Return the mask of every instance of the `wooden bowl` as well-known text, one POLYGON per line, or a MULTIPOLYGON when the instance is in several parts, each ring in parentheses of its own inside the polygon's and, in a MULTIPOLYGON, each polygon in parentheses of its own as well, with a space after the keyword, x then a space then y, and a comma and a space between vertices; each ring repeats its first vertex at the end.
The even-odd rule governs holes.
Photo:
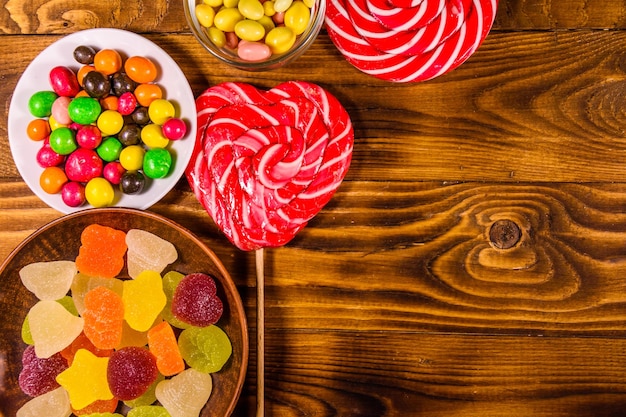
POLYGON ((220 261, 212 251, 190 232, 172 221, 153 213, 133 209, 117 208, 87 209, 70 214, 53 221, 39 229, 19 245, 0 266, 0 400, 0 416, 14 416, 19 408, 30 399, 21 390, 18 383, 18 377, 22 368, 21 357, 26 346, 21 337, 21 327, 27 313, 38 299, 23 286, 18 274, 20 269, 31 262, 59 260, 75 260, 80 246, 80 234, 85 227, 95 223, 125 231, 135 228, 153 233, 173 243, 178 250, 179 258, 162 273, 172 270, 185 274, 202 271, 213 276, 217 279, 218 294, 224 303, 224 313, 217 325, 227 333, 233 346, 233 355, 220 371, 213 374, 213 392, 200 416, 228 416, 233 412, 244 383, 248 358, 248 339, 246 319, 241 299, 235 285, 220 261))

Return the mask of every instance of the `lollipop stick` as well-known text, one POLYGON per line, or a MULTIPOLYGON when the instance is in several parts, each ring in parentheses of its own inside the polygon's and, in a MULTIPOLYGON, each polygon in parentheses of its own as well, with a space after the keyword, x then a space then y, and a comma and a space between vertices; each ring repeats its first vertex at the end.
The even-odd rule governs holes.
POLYGON ((264 328, 264 257, 263 248, 262 248, 255 251, 256 262, 257 292, 257 417, 264 417, 264 328))

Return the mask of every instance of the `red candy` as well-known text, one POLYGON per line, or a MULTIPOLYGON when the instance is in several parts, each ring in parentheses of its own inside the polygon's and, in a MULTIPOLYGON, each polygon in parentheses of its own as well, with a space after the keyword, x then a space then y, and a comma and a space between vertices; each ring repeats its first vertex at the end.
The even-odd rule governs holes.
POLYGON ((34 397, 39 396, 59 387, 59 385, 56 381, 56 376, 68 368, 67 360, 59 353, 55 354, 48 358, 39 358, 36 356, 34 346, 28 346, 23 353, 22 360, 23 368, 19 375, 19 386, 25 394, 34 397))
POLYGON ((190 184, 197 198, 232 243, 242 250, 254 250, 264 247, 276 247, 286 244, 316 215, 331 198, 346 174, 351 161, 354 133, 349 115, 337 99, 317 85, 305 82, 287 82, 265 92, 243 83, 225 83, 210 88, 200 95, 196 101, 198 112, 197 144, 186 172, 190 184))
POLYGON ((60 96, 73 97, 81 90, 75 73, 70 69, 64 66, 57 66, 52 69, 49 74, 50 85, 56 94, 60 96))
POLYGON ((123 401, 129 401, 137 398, 144 394, 149 387, 158 378, 158 371, 155 356, 145 348, 131 346, 122 348, 114 352, 110 357, 107 372, 107 378, 110 390, 115 397, 123 401))
POLYGON ((65 172, 69 180, 86 183, 93 178, 102 176, 103 165, 103 161, 93 149, 79 148, 68 156, 65 165, 65 172))
POLYGON ((216 323, 223 313, 223 304, 216 292, 216 284, 212 277, 201 273, 188 274, 183 278, 176 288, 173 296, 171 309, 174 317, 188 324, 199 327, 205 327, 216 323))

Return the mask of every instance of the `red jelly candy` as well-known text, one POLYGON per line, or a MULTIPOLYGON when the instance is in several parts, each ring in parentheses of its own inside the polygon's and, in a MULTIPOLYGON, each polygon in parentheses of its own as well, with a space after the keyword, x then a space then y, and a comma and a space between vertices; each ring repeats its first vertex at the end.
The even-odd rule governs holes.
POLYGON ((223 303, 216 293, 216 285, 214 279, 208 275, 201 273, 194 273, 184 277, 176 288, 174 294, 172 301, 172 314, 178 319, 186 323, 199 327, 204 327, 217 323, 223 312, 223 303))
POLYGON ((111 356, 108 363, 107 376, 109 387, 114 396, 120 400, 125 401, 133 400, 144 394, 151 385, 158 378, 158 371, 155 356, 145 348, 130 346, 115 351, 111 356))
POLYGON ((56 376, 68 368, 67 361, 59 353, 55 354, 48 358, 37 358, 33 345, 27 347, 23 353, 22 360, 23 368, 19 375, 18 383, 20 387, 25 394, 32 397, 37 397, 61 386, 56 381, 56 376))

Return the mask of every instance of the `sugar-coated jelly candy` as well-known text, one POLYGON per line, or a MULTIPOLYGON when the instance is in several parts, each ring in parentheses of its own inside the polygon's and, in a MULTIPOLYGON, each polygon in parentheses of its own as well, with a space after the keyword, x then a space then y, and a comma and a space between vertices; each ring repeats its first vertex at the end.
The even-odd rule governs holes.
POLYGON ((71 285, 71 289, 73 301, 79 314, 82 314, 85 308, 84 305, 84 296, 91 290, 98 287, 105 287, 115 292, 121 296, 123 289, 123 284, 122 280, 115 278, 92 277, 88 275, 79 272, 75 277, 71 285))
POLYGON ((75 316, 66 310, 62 305, 55 301, 48 300, 44 300, 36 303, 30 310, 28 314, 30 330, 34 343, 36 353, 39 358, 47 358, 62 350, 71 344, 74 339, 82 332, 84 323, 83 318, 75 316))
POLYGON ((193 327, 183 330, 180 335, 178 341, 181 354, 186 363, 191 367, 201 372, 210 373, 219 371, 229 359, 232 353, 232 346, 230 340, 224 331, 214 325, 202 328, 193 327))
POLYGON ((107 375, 108 384, 115 397, 123 401, 127 401, 135 399, 139 397, 145 393, 158 376, 158 371, 155 358, 147 349, 139 347, 126 347, 116 351, 111 355, 108 366, 107 375))
MULTIPOLYGON (((27 314, 24 320, 22 326, 21 333, 22 339, 26 344, 30 345, 34 345, 34 343, 30 329, 30 325, 27 314)), ((65 296, 60 299, 55 301, 60 303, 68 312, 75 316, 79 315, 77 310, 74 304, 72 297, 68 296, 65 296)))
POLYGON ((36 397, 42 395, 59 387, 59 385, 55 378, 60 373, 68 368, 67 360, 59 353, 55 354, 48 358, 38 358, 36 354, 33 346, 28 346, 24 351, 22 357, 22 369, 19 375, 18 380, 19 386, 25 394, 31 397, 36 397))
POLYGON ((68 392, 72 409, 78 410, 86 407, 95 401, 100 400, 109 400, 114 398, 107 381, 107 370, 109 361, 109 357, 99 357, 85 349, 79 349, 76 353, 74 360, 71 366, 57 376, 57 382, 68 392))
POLYGON ((182 279, 176 288, 173 296, 171 308, 173 315, 178 319, 193 326, 204 327, 217 323, 223 312, 223 303, 216 293, 216 285, 214 280, 211 276, 201 273, 194 273, 186 276, 182 279))
POLYGON ((84 301, 85 305, 85 309, 83 313, 84 323, 84 333, 97 348, 102 349, 114 349, 121 343, 122 337, 124 317, 124 305, 121 296, 109 289, 104 287, 97 287, 86 294, 84 301))
POLYGON ((150 270, 161 273, 166 266, 174 262, 179 257, 176 249, 172 243, 150 232, 139 229, 130 229, 126 235, 126 243, 128 247, 127 261, 129 275, 134 278, 143 271, 150 270))
POLYGON ((83 332, 77 336, 71 344, 60 352, 60 353, 67 362, 67 364, 71 366, 75 357, 76 352, 82 349, 88 350, 96 356, 101 357, 107 357, 111 355, 113 351, 112 349, 100 349, 94 346, 92 342, 83 332))
POLYGON ((48 262, 39 262, 31 263, 25 266, 19 271, 19 275, 24 286, 41 300, 56 300, 65 296, 68 292, 75 276, 77 272, 76 266, 73 261, 50 261, 48 262))
POLYGON ((39 417, 43 416, 50 417, 69 417, 72 413, 69 399, 67 391, 61 387, 60 387, 32 399, 23 405, 16 413, 16 417, 39 417))
POLYGON ((156 387, 159 383, 165 379, 165 378, 162 374, 158 374, 156 379, 150 386, 145 393, 135 399, 127 401, 124 401, 124 405, 128 407, 133 408, 150 405, 154 404, 157 400, 155 395, 156 387))
POLYGON ((130 327, 126 321, 123 322, 122 339, 118 347, 118 348, 130 346, 145 346, 148 342, 147 335, 147 331, 138 331, 130 327))
POLYGON ((110 412, 95 412, 97 413, 84 414, 79 415, 82 417, 124 417, 122 414, 110 412))
POLYGON ((156 388, 156 397, 163 407, 166 408, 172 417, 198 417, 202 409, 210 397, 213 387, 211 375, 189 368, 184 371, 174 376, 159 383, 156 388))
POLYGON ((118 406, 119 400, 115 398, 108 400, 97 400, 85 407, 81 409, 72 409, 73 413, 78 416, 102 417, 109 416, 122 416, 119 414, 113 414, 116 410, 118 406))
POLYGON ((176 288, 185 275, 176 271, 168 271, 163 277, 163 289, 167 299, 166 305, 161 313, 164 320, 174 327, 181 329, 191 327, 191 324, 186 323, 178 319, 173 315, 171 307, 174 294, 176 288))
POLYGON ((181 372, 185 369, 185 364, 182 358, 178 345, 175 333, 169 323, 164 321, 153 327, 148 332, 148 344, 150 352, 155 356, 158 370, 163 376, 171 376, 181 372))
POLYGON ((144 406, 140 406, 130 410, 127 415, 127 417, 172 417, 170 413, 164 407, 156 405, 146 405, 144 406))
POLYGON ((93 224, 86 227, 81 234, 81 245, 78 256, 75 261, 78 269, 81 273, 92 276, 110 278, 116 277, 121 271, 124 265, 124 256, 127 248, 125 240, 126 236, 125 232, 110 227, 97 224, 93 224))
POLYGON ((129 280, 123 282, 123 291, 122 298, 124 305, 124 317, 131 328, 140 331, 148 331, 166 304, 166 297, 163 291, 162 279, 159 273, 154 271, 146 270, 133 279, 129 280))

